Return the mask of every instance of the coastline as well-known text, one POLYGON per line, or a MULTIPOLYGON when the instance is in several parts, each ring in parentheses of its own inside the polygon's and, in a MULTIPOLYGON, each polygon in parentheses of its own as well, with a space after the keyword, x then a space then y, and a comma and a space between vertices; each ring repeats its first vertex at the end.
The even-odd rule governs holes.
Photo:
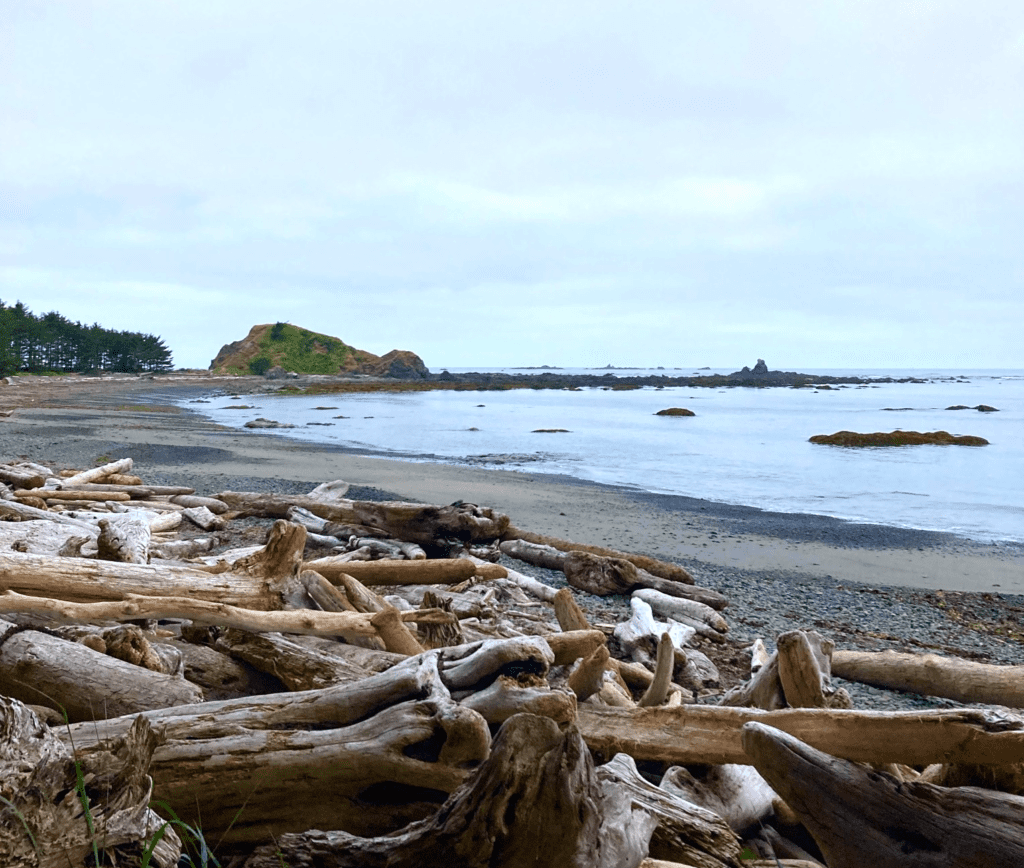
MULTIPOLYGON (((209 496, 225 490, 304 492, 325 481, 342 478, 353 485, 351 496, 362 499, 403 499, 442 504, 462 500, 504 511, 522 529, 680 562, 703 585, 727 596, 731 642, 712 653, 728 684, 744 679, 743 647, 760 636, 771 647, 779 634, 795 629, 816 630, 845 649, 931 651, 992 663, 1019 664, 1024 654, 1024 546, 979 543, 949 534, 853 523, 818 515, 773 513, 681 496, 653 494, 572 478, 468 466, 410 462, 355 453, 340 446, 301 441, 266 432, 226 428, 173 403, 227 385, 209 382, 171 384, 137 381, 64 386, 54 382, 18 395, 0 389, 0 438, 0 460, 30 459, 53 467, 82 469, 103 461, 132 456, 139 474, 156 484, 186 484, 209 496)), ((860 706, 886 709, 946 707, 950 702, 844 683, 860 706)), ((629 617, 629 598, 581 595, 579 600, 595 623, 615 623, 629 617)), ((564 577, 503 558, 504 564, 558 586, 564 585, 564 577)), ((229 381, 228 390, 243 393, 245 384, 229 381)))
POLYGON ((301 441, 266 432, 227 428, 170 402, 223 387, 242 393, 255 391, 262 382, 259 378, 198 378, 179 381, 128 378, 118 380, 47 382, 28 394, 22 386, 4 390, 3 399, 23 398, 10 416, 0 420, 0 453, 6 461, 23 454, 43 463, 85 467, 101 455, 133 457, 144 472, 194 472, 204 493, 226 489, 230 476, 317 483, 336 478, 426 503, 475 502, 505 512, 521 528, 586 543, 740 569, 796 571, 821 579, 932 590, 1024 594, 1024 545, 980 543, 951 534, 853 522, 812 514, 770 512, 679 495, 658 494, 562 476, 369 456, 342 446, 301 441))

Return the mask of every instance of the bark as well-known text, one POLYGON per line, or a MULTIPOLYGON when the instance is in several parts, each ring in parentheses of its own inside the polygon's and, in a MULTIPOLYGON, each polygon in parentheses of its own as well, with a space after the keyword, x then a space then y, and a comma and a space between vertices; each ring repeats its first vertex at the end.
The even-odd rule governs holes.
POLYGON ((698 705, 629 710, 596 708, 585 704, 579 708, 579 727, 591 748, 607 757, 623 751, 638 760, 651 760, 677 765, 730 763, 751 764, 739 741, 743 724, 756 720, 787 732, 818 749, 856 762, 879 763, 897 762, 918 767, 937 762, 975 763, 999 765, 1024 761, 1024 718, 1010 713, 969 709, 904 712, 861 711, 849 709, 784 709, 775 711, 698 705))
POLYGON ((878 652, 839 651, 832 654, 832 670, 839 677, 884 688, 947 698, 961 702, 994 704, 1024 709, 1024 666, 1002 666, 983 664, 956 658, 929 654, 912 654, 889 651, 878 652))
POLYGON ((460 503, 450 506, 437 506, 413 503, 342 500, 326 502, 307 496, 285 496, 238 492, 223 492, 216 496, 232 508, 253 515, 284 517, 291 506, 298 506, 332 522, 367 526, 386 536, 422 545, 435 546, 449 540, 457 540, 463 543, 492 541, 501 537, 508 527, 508 517, 486 508, 460 503))
POLYGON ((84 645, 34 630, 17 628, 6 622, 0 623, 0 693, 27 703, 43 705, 65 712, 70 721, 94 720, 134 713, 141 711, 202 701, 202 690, 185 680, 156 672, 112 657, 84 645))
POLYGON ((637 567, 659 577, 687 584, 694 584, 693 578, 683 567, 646 556, 625 553, 604 547, 581 544, 544 535, 527 532, 510 525, 501 538, 505 540, 518 539, 542 545, 546 545, 565 552, 580 551, 602 556, 628 560, 637 567))
MULTIPOLYGON (((142 852, 165 824, 149 807, 151 784, 147 772, 157 739, 147 721, 136 721, 119 741, 101 750, 72 753, 30 710, 15 700, 0 695, 0 850, 5 868, 82 868, 92 864, 93 844, 120 866, 139 866, 142 852), (87 822, 83 801, 89 806, 87 822)), ((181 844, 174 831, 168 827, 150 857, 151 868, 176 868, 181 852, 181 844)))
POLYGON ((466 868, 524 868, 541 864, 598 868, 637 865, 645 853, 611 848, 607 832, 601 834, 601 793, 588 752, 574 727, 563 734, 553 721, 532 715, 516 715, 500 729, 490 757, 469 782, 430 818, 389 837, 361 839, 348 834, 315 831, 281 837, 274 846, 259 848, 246 864, 247 868, 278 868, 281 859, 293 868, 421 868, 432 865, 466 868))
POLYGON ((830 868, 891 868, 946 866, 973 868, 1024 864, 1024 798, 972 788, 946 788, 924 783, 902 783, 891 777, 823 753, 770 726, 752 722, 744 727, 743 744, 758 769, 802 820, 816 840, 830 868))

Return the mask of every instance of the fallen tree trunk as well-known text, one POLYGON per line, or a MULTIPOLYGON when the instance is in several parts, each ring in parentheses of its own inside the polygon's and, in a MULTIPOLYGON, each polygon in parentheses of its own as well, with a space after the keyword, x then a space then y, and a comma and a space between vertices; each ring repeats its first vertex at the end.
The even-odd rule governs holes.
POLYGON ((889 689, 953 699, 960 702, 1004 705, 1015 708, 1024 708, 1024 666, 998 666, 931 654, 913 654, 890 651, 879 652, 837 651, 832 654, 832 672, 839 677, 889 689))
POLYGON ((743 743, 756 767, 795 812, 815 838, 830 868, 903 868, 949 866, 960 868, 985 868, 1024 864, 1024 798, 972 788, 947 788, 915 782, 906 783, 814 749, 790 735, 759 723, 749 723, 743 729, 743 743))
POLYGON ((324 501, 315 497, 294 495, 286 496, 246 492, 227 491, 216 495, 217 499, 246 514, 284 518, 291 507, 298 506, 332 522, 368 526, 389 537, 430 546, 446 540, 458 540, 464 543, 493 541, 501 537, 508 526, 508 517, 489 509, 470 504, 444 506, 399 502, 380 502, 345 500, 324 501))
POLYGON ((65 713, 70 721, 93 720, 130 714, 152 709, 202 702, 202 690, 183 679, 160 673, 108 656, 82 644, 0 621, 0 693, 30 704, 47 706, 65 713))
POLYGON ((468 559, 427 559, 405 560, 345 561, 338 557, 326 557, 304 562, 303 569, 314 570, 336 584, 340 575, 349 575, 367 585, 452 584, 463 582, 483 572, 489 578, 504 577, 505 569, 489 563, 486 569, 468 559))
POLYGON ((751 764, 740 740, 742 725, 753 720, 778 728, 827 753, 857 762, 923 765, 946 763, 1004 764, 1024 761, 1024 718, 1011 714, 969 709, 904 712, 882 712, 845 709, 785 709, 773 711, 715 706, 662 707, 642 709, 600 708, 584 704, 579 707, 579 727, 589 746, 608 758, 621 751, 639 760, 652 760, 677 765, 734 763, 751 764))
MULTIPOLYGON (((92 863, 94 847, 115 860, 108 864, 137 865, 139 856, 166 824, 149 806, 152 786, 147 773, 157 739, 147 721, 137 720, 121 739, 104 749, 81 752, 67 748, 24 704, 0 695, 0 853, 7 868, 81 868, 92 863)), ((153 849, 149 863, 152 868, 177 868, 182 846, 173 829, 165 828, 153 849)))
POLYGON ((96 482, 114 474, 125 474, 130 472, 133 466, 133 460, 129 457, 112 462, 81 472, 61 480, 62 484, 68 486, 73 486, 85 483, 96 482))

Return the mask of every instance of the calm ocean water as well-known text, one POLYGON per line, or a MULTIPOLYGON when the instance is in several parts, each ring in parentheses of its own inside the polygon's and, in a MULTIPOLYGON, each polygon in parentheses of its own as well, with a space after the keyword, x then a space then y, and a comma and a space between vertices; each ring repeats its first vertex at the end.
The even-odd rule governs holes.
MULTIPOLYGON (((579 391, 536 390, 339 395, 310 397, 214 396, 208 405, 187 405, 224 425, 239 426, 259 416, 298 426, 277 433, 401 458, 560 474, 601 482, 786 512, 808 512, 867 522, 955 532, 979 540, 1024 540, 1024 370, 978 371, 830 371, 808 373, 871 377, 915 377, 926 382, 842 386, 827 390, 780 388, 645 388, 629 392, 598 388, 579 391), (866 432, 901 429, 979 435, 991 443, 981 448, 928 446, 897 448, 847 449, 810 444, 808 437, 843 430, 866 432), (690 408, 697 416, 681 418, 657 417, 656 411, 670 407, 690 408), (956 405, 994 405, 999 413, 944 409, 956 405), (533 433, 539 428, 566 428, 569 433, 533 433), (251 410, 224 409, 242 403, 253 405, 251 410)), ((658 375, 661 370, 618 370, 614 375, 658 375)), ((691 369, 666 369, 668 376, 690 376, 691 369)), ((594 373, 593 369, 565 369, 564 373, 594 373)))

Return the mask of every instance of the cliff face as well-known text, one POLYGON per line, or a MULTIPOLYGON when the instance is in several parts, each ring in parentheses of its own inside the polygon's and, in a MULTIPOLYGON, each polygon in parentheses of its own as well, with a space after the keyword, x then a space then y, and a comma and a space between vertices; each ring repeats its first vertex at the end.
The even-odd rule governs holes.
POLYGON ((326 374, 355 373, 381 377, 412 379, 425 378, 429 372, 420 358, 412 352, 393 350, 382 357, 347 345, 339 339, 285 323, 255 325, 244 339, 224 345, 211 363, 210 371, 223 374, 263 374, 275 367, 301 374, 326 374))

